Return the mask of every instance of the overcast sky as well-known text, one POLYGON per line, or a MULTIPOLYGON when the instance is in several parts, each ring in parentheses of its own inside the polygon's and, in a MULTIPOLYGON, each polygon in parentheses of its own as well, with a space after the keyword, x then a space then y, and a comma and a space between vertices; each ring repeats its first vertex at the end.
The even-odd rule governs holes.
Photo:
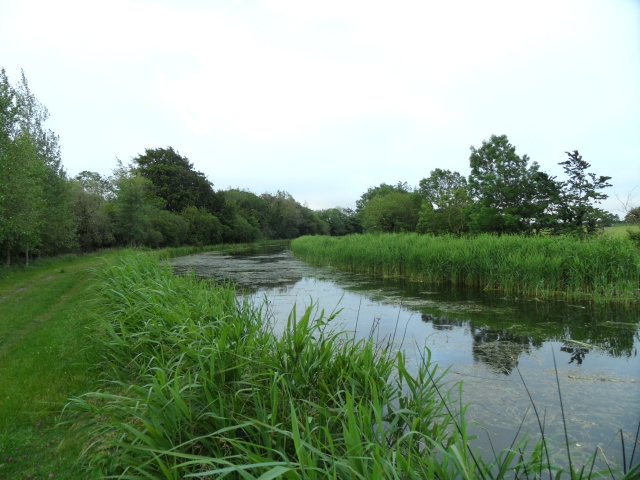
POLYGON ((519 154, 527 154, 547 171, 562 176, 558 163, 566 159, 565 151, 579 150, 595 174, 613 176, 604 208, 619 214, 615 193, 624 198, 636 186, 636 203, 640 203, 640 0, 464 1, 234 0, 108 0, 0 0, 0 62, 15 85, 23 68, 33 93, 50 110, 49 128, 59 134, 64 165, 72 177, 84 169, 110 175, 118 158, 126 162, 146 149, 171 146, 188 159, 220 189, 239 186, 259 194, 283 189, 313 209, 341 206, 353 208, 355 200, 372 185, 405 181, 414 186, 437 167, 469 174, 469 146, 478 146, 493 134, 506 134, 519 154))

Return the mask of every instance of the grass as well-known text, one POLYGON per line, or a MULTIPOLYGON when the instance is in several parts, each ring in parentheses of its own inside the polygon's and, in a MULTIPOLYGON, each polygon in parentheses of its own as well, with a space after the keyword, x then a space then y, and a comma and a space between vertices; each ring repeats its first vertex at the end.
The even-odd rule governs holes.
MULTIPOLYGON (((85 307, 85 302, 93 296, 88 288, 94 280, 86 268, 104 264, 105 260, 93 255, 82 257, 68 256, 39 262, 29 267, 1 271, 0 290, 0 415, 0 478, 47 478, 50 474, 60 476, 77 473, 79 479, 82 466, 76 464, 83 440, 76 436, 55 428, 60 410, 69 397, 95 387, 95 378, 90 368, 98 362, 97 352, 86 350, 86 329, 95 321, 85 307)), ((115 257, 115 252, 105 254, 107 259, 115 257)))
POLYGON ((580 240, 570 237, 533 237, 484 235, 472 238, 440 237, 412 234, 384 234, 380 235, 358 235, 342 237, 303 237, 293 240, 290 247, 297 256, 315 265, 328 265, 359 273, 389 277, 403 277, 420 281, 480 288, 539 298, 558 298, 627 303, 640 301, 640 253, 628 239, 609 236, 580 240))
MULTIPOLYGON (((85 440, 67 428, 57 428, 60 412, 70 397, 95 389, 99 386, 96 367, 100 359, 100 352, 90 348, 89 338, 96 333, 96 315, 88 307, 96 292, 93 288, 97 279, 93 271, 104 267, 122 255, 122 251, 105 251, 89 255, 66 255, 61 257, 37 259, 30 266, 14 265, 10 269, 0 268, 0 479, 19 478, 49 478, 50 474, 62 478, 87 478, 88 466, 80 459, 85 440)), ((167 258, 206 250, 187 246, 180 249, 169 249, 147 253, 155 258, 167 258)), ((225 248, 216 245, 205 249, 210 250, 225 248)))
MULTIPOLYGON (((409 371, 404 356, 391 348, 332 330, 331 317, 312 309, 292 313, 282 335, 274 335, 267 313, 238 300, 232 287, 176 276, 157 260, 185 251, 142 252, 109 252, 94 256, 52 260, 0 279, 6 298, 0 302, 1 325, 0 364, 0 422, 0 479, 19 478, 202 478, 366 479, 371 478, 540 478, 548 473, 579 478, 546 458, 541 444, 529 445, 525 437, 490 459, 479 458, 468 435, 458 391, 443 389, 443 374, 425 352, 421 364, 409 371), (71 398, 60 417, 63 402, 71 398)), ((587 474, 628 479, 639 473, 625 464, 623 468, 587 474)))
POLYGON ((640 226, 635 225, 613 225, 615 226, 605 227, 604 233, 607 235, 625 238, 628 238, 629 230, 637 232, 640 231, 640 226))

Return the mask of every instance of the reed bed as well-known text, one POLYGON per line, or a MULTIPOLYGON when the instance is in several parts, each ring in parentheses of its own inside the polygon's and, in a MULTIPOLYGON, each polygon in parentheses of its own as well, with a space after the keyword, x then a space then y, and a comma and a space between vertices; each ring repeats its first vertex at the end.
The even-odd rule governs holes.
POLYGON ((262 310, 237 299, 233 287, 198 281, 192 277, 175 277, 148 255, 132 254, 102 272, 98 304, 102 332, 95 345, 103 354, 104 389, 72 400, 65 410, 68 421, 80 425, 89 438, 86 455, 95 471, 118 478, 198 478, 287 479, 488 478, 499 471, 502 478, 535 474, 543 464, 537 449, 525 457, 526 440, 487 463, 472 453, 466 433, 463 412, 453 412, 450 406, 456 404, 442 389, 442 372, 425 357, 416 374, 410 374, 403 353, 332 330, 330 318, 310 307, 298 315, 292 311, 283 334, 275 335, 262 310))
POLYGON ((558 298, 630 303, 640 301, 640 252, 627 238, 604 236, 582 240, 571 237, 535 236, 537 237, 483 235, 471 238, 409 234, 369 234, 340 237, 302 237, 292 241, 291 247, 295 255, 315 265, 327 265, 359 273, 389 277, 402 277, 418 281, 474 287, 539 298, 558 298))
MULTIPOLYGON (((103 389, 71 400, 65 410, 66 421, 80 427, 88 439, 85 454, 94 475, 126 479, 228 478, 233 479, 431 479, 558 478, 563 469, 554 465, 542 443, 529 446, 526 435, 489 460, 481 458, 471 446, 464 417, 465 407, 460 407, 461 386, 445 392, 443 373, 431 361, 427 350, 420 364, 409 369, 403 354, 372 340, 359 340, 331 328, 331 317, 310 307, 298 315, 294 308, 282 333, 277 335, 263 310, 238 299, 232 286, 199 281, 192 276, 178 277, 149 254, 130 253, 98 273, 100 282, 95 308, 100 317, 95 347, 102 353, 103 389)), ((633 478, 639 469, 624 466, 618 478, 633 478)), ((600 475, 590 468, 582 478, 600 475)))

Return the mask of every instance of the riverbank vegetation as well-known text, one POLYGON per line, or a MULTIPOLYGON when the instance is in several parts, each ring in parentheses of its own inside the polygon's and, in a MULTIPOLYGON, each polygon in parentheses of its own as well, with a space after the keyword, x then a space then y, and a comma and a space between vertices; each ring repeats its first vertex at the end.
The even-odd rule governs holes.
MULTIPOLYGON (((61 410, 71 396, 77 396, 99 387, 97 365, 100 360, 100 351, 91 348, 90 337, 96 334, 96 314, 89 306, 95 299, 94 285, 97 278, 93 272, 105 268, 124 253, 118 250, 105 250, 94 254, 72 255, 36 260, 28 267, 15 265, 10 269, 0 269, 0 407, 0 479, 27 478, 48 478, 51 473, 57 478, 87 478, 89 470, 81 455, 87 439, 71 431, 57 426, 61 410)), ((185 247, 145 253, 155 258, 165 258, 221 248, 222 247, 185 247)), ((232 249, 243 247, 234 245, 224 247, 232 249)))
MULTIPOLYGON (((0 280, 0 315, 13 321, 1 324, 2 392, 0 403, 0 478, 101 478, 106 475, 129 478, 303 478, 535 478, 558 473, 566 460, 546 456, 544 445, 518 439, 512 449, 481 459, 468 434, 456 387, 444 386, 443 372, 430 362, 426 349, 421 365, 407 365, 404 356, 388 345, 356 340, 350 335, 332 330, 331 317, 311 309, 291 314, 282 334, 276 335, 267 309, 238 300, 232 286, 199 281, 192 277, 176 277, 159 259, 189 252, 183 249, 142 253, 117 251, 47 260, 26 269, 17 269, 0 280)), ((630 459, 601 473, 633 479, 630 459)), ((586 478, 597 474, 590 463, 583 472, 586 478)))
MULTIPOLYGON (((171 147, 146 149, 126 163, 118 161, 111 176, 84 170, 71 179, 63 168, 58 136, 44 126, 50 114, 30 90, 24 72, 17 85, 11 85, 4 70, 0 70, 0 242, 6 266, 16 261, 28 265, 31 257, 95 251, 102 248, 146 246, 152 248, 251 242, 275 239, 290 239, 305 235, 339 236, 362 233, 413 232, 436 235, 462 235, 499 234, 589 236, 601 232, 603 226, 619 223, 618 216, 599 209, 596 205, 608 196, 602 191, 611 186, 609 177, 589 172, 590 165, 575 149, 560 163, 564 172, 563 180, 551 175, 526 155, 518 155, 506 135, 493 135, 478 148, 471 147, 469 176, 436 167, 414 187, 405 182, 368 188, 355 203, 356 209, 338 207, 315 211, 299 203, 286 191, 258 194, 238 188, 215 190, 212 182, 187 158, 171 147)), ((623 203, 628 225, 638 225, 638 208, 630 197, 623 203)), ((630 230, 625 234, 640 246, 640 235, 630 230)))
POLYGON ((403 277, 415 280, 496 290, 539 298, 560 298, 620 302, 640 302, 640 253, 628 239, 611 236, 593 237, 582 240, 569 236, 537 236, 533 237, 484 235, 468 238, 406 234, 370 234, 337 238, 323 237, 304 237, 293 240, 290 247, 297 256, 316 265, 328 265, 359 273, 392 277, 403 277))
POLYGON ((125 164, 119 160, 111 176, 85 170, 70 179, 63 166, 58 136, 45 126, 49 113, 31 91, 24 73, 14 86, 2 68, 0 74, 0 246, 6 268, 15 263, 28 265, 33 256, 53 256, 68 253, 90 252, 104 248, 145 246, 155 248, 249 242, 276 239, 288 239, 307 234, 329 234, 329 226, 314 211, 302 205, 286 192, 256 194, 242 189, 214 190, 213 185, 190 161, 171 147, 148 149, 125 164))
POLYGON ((474 450, 466 432, 463 409, 457 412, 455 398, 444 388, 441 371, 430 362, 427 350, 420 365, 408 366, 403 355, 391 347, 364 340, 355 341, 351 335, 331 330, 331 317, 310 308, 301 313, 292 312, 281 336, 274 334, 267 312, 237 299, 233 287, 197 281, 192 277, 177 277, 147 256, 129 256, 101 272, 98 301, 101 334, 98 339, 106 388, 75 399, 64 414, 83 427, 92 440, 87 455, 92 466, 108 473, 144 478, 225 477, 234 478, 532 478, 558 469, 546 455, 543 445, 528 446, 525 439, 490 459, 482 459, 474 450))

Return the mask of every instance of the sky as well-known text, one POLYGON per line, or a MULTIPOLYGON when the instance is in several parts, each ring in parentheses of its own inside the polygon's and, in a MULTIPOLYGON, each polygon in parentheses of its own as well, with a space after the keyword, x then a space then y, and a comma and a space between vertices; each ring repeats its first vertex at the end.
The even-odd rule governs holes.
POLYGON ((478 147, 492 135, 507 135, 519 155, 526 154, 549 173, 564 179, 559 163, 567 159, 567 151, 578 150, 596 175, 613 176, 603 208, 621 214, 619 198, 640 204, 640 0, 451 0, 387 1, 365 0, 108 0, 0 0, 0 67, 4 67, 12 84, 16 84, 23 68, 33 94, 50 110, 47 127, 59 135, 63 164, 71 177, 86 169, 110 176, 118 158, 126 163, 149 148, 173 147, 209 178, 216 189, 241 188, 257 193, 285 191, 310 208, 354 207, 356 201, 369 187, 403 181, 414 187, 436 167, 469 174, 470 146, 478 147))

